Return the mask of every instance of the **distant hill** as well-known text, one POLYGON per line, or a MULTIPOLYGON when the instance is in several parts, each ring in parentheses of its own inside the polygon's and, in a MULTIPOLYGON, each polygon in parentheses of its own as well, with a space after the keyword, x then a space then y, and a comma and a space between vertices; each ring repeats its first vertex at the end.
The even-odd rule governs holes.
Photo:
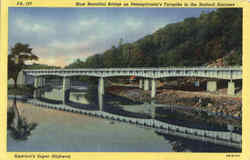
POLYGON ((123 43, 121 39, 117 46, 114 46, 106 51, 102 54, 97 54, 88 58, 85 62, 78 60, 65 67, 68 68, 89 68, 112 67, 150 67, 183 66, 197 66, 206 65, 214 63, 219 59, 223 59, 223 65, 242 65, 242 8, 229 8, 225 9, 221 8, 209 13, 203 13, 197 18, 192 17, 184 19, 183 21, 177 23, 169 24, 150 35, 148 35, 132 43, 123 43))
POLYGON ((30 65, 26 65, 25 68, 26 69, 60 69, 60 67, 56 66, 52 66, 44 64, 40 64, 34 63, 30 65))

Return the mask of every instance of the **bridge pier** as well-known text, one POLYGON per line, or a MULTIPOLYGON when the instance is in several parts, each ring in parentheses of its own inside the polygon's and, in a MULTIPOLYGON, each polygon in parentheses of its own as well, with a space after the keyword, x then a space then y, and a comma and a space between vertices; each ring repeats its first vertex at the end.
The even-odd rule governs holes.
POLYGON ((39 79, 38 81, 39 77, 35 76, 34 81, 34 86, 35 90, 34 88, 33 98, 35 98, 35 99, 39 97, 38 94, 39 94, 38 91, 38 85, 39 79))
POLYGON ((198 80, 197 79, 194 83, 195 88, 196 87, 200 87, 200 81, 198 80))
POLYGON ((142 89, 143 87, 143 80, 141 79, 139 79, 139 88, 142 89))
POLYGON ((104 78, 102 76, 101 81, 101 87, 102 95, 104 95, 104 89, 105 91, 104 86, 104 78))
POLYGON ((149 90, 149 79, 144 79, 144 89, 145 91, 149 90))
POLYGON ((156 80, 154 79, 152 79, 151 82, 152 83, 151 88, 152 88, 151 91, 151 98, 155 98, 156 92, 156 80))
POLYGON ((43 91, 43 89, 42 89, 45 85, 45 77, 40 77, 39 80, 39 88, 40 86, 39 91, 39 97, 42 97, 43 91))
POLYGON ((216 92, 217 90, 217 82, 215 81, 207 81, 207 91, 210 92, 216 92))
POLYGON ((44 79, 45 78, 41 77, 36 76, 34 80, 34 86, 35 90, 34 88, 33 98, 36 98, 34 99, 39 98, 40 98, 42 93, 41 92, 41 86, 42 88, 45 84, 44 83, 44 79))
POLYGON ((41 84, 42 82, 41 86, 44 87, 46 84, 46 78, 44 77, 42 77, 42 81, 41 84))
POLYGON ((65 103, 66 105, 66 102, 69 97, 68 98, 69 94, 68 92, 71 87, 71 85, 70 78, 68 77, 63 77, 63 83, 62 90, 63 100, 62 100, 64 105, 65 103))
POLYGON ((98 96, 99 110, 102 111, 103 109, 103 102, 104 88, 104 78, 102 77, 101 76, 98 80, 98 96))
POLYGON ((17 81, 17 85, 24 85, 26 80, 25 81, 26 76, 24 72, 23 71, 22 69, 18 74, 17 81))
POLYGON ((155 107, 152 107, 151 112, 151 119, 155 119, 155 114, 156 116, 155 111, 155 107))
POLYGON ((228 82, 228 86, 227 93, 229 95, 235 95, 235 84, 232 80, 228 82))

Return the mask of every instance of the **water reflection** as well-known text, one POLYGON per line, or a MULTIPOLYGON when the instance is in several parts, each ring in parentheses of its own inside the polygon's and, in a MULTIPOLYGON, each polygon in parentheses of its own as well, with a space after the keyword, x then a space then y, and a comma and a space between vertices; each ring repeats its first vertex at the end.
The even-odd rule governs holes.
POLYGON ((169 141, 171 143, 172 149, 175 152, 241 152, 241 149, 239 149, 217 145, 210 143, 206 142, 202 142, 195 140, 187 139, 170 135, 163 134, 157 131, 155 131, 156 134, 160 136, 163 136, 165 140, 169 141))
POLYGON ((72 113, 36 107, 29 104, 24 104, 19 102, 18 104, 26 113, 27 118, 31 118, 35 122, 39 121, 39 125, 29 138, 25 141, 20 142, 15 140, 8 135, 7 147, 8 151, 29 152, 33 151, 36 152, 99 152, 97 151, 106 152, 172 152, 171 145, 168 141, 163 139, 163 137, 156 134, 153 129, 137 127, 138 126, 118 122, 112 123, 108 120, 100 119, 72 113))

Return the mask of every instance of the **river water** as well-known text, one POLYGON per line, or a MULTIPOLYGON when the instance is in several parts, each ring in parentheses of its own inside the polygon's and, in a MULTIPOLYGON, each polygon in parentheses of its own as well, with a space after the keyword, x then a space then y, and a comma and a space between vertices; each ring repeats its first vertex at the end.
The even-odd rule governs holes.
MULTIPOLYGON (((161 136, 155 133, 153 129, 141 128, 137 126, 128 124, 116 122, 112 125, 109 120, 99 119, 83 115, 48 109, 36 107, 29 104, 18 102, 18 106, 25 117, 30 121, 38 123, 37 128, 32 133, 28 140, 19 141, 15 140, 8 134, 7 143, 7 151, 30 152, 167 152, 172 151, 172 147, 170 143, 161 136)), ((9 100, 9 104, 12 104, 11 100, 9 100)))
MULTIPOLYGON (((185 145, 185 151, 196 152, 227 152, 236 151, 233 149, 210 144, 205 144, 201 142, 197 142, 186 140, 176 137, 164 135, 155 132, 155 130, 150 128, 143 128, 139 126, 129 124, 120 122, 115 122, 111 123, 111 121, 74 113, 67 112, 43 108, 18 101, 17 104, 21 113, 27 120, 38 124, 37 126, 27 140, 15 140, 8 132, 7 139, 7 151, 10 152, 173 152, 173 142, 181 140, 185 145)), ((13 101, 9 99, 8 102, 8 106, 12 105, 13 101)), ((86 89, 86 85, 81 85, 84 89, 86 89)))
MULTIPOLYGON (((36 106, 18 101, 17 104, 21 113, 29 122, 33 122, 38 124, 37 128, 34 129, 27 140, 15 140, 8 132, 7 139, 7 151, 10 152, 171 152, 175 151, 173 148, 173 142, 177 141, 182 143, 186 151, 191 152, 239 152, 239 150, 217 145, 194 141, 172 136, 159 134, 152 129, 115 121, 112 124, 110 120, 101 119, 80 114, 73 113, 38 107, 36 106)), ((9 107, 13 103, 12 100, 8 100, 9 107)))

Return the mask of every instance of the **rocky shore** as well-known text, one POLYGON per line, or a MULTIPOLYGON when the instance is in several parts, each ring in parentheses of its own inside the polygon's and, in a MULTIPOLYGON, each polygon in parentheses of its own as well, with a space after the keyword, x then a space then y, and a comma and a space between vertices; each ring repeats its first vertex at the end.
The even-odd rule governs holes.
MULTIPOLYGON (((157 95, 153 102, 160 104, 166 104, 175 106, 179 106, 178 110, 183 107, 183 112, 189 113, 187 110, 200 110, 205 111, 214 115, 222 115, 225 117, 233 117, 228 119, 223 118, 219 117, 217 121, 220 123, 233 124, 237 126, 241 126, 242 103, 241 96, 235 97, 230 97, 223 93, 224 91, 223 89, 215 93, 209 93, 205 91, 187 91, 170 89, 159 88, 157 91, 157 95)), ((112 86, 106 89, 108 90, 106 91, 114 95, 122 96, 134 101, 145 102, 151 102, 150 91, 145 91, 141 89, 135 87, 121 86, 112 86)))

